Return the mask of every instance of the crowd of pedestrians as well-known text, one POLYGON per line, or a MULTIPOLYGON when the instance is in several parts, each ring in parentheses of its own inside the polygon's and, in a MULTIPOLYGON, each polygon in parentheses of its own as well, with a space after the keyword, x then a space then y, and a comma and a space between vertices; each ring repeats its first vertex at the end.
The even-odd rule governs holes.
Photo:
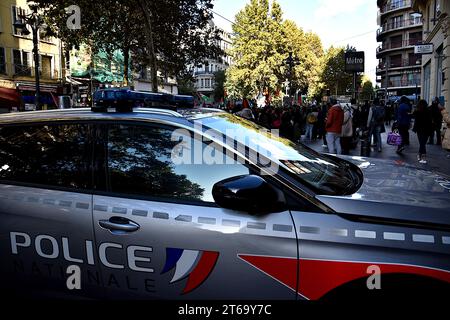
POLYGON ((382 152, 383 148, 382 133, 386 132, 386 126, 391 127, 401 135, 401 143, 397 147, 396 153, 401 154, 410 143, 410 129, 417 135, 419 142, 418 161, 426 164, 426 143, 442 145, 444 149, 450 150, 450 131, 446 129, 444 141, 441 137, 441 130, 443 122, 450 127, 450 119, 448 114, 436 98, 429 107, 425 100, 420 100, 415 108, 407 97, 403 96, 397 105, 387 106, 376 97, 372 103, 366 102, 362 105, 357 105, 355 99, 348 103, 339 103, 331 97, 327 103, 318 104, 314 102, 306 106, 296 106, 281 108, 275 108, 269 105, 262 108, 254 108, 246 99, 240 107, 235 107, 229 111, 249 120, 253 121, 268 129, 278 129, 281 136, 296 142, 304 142, 308 143, 319 139, 323 139, 323 146, 330 154, 342 154, 347 155, 356 147, 360 137, 366 137, 377 152, 382 152))

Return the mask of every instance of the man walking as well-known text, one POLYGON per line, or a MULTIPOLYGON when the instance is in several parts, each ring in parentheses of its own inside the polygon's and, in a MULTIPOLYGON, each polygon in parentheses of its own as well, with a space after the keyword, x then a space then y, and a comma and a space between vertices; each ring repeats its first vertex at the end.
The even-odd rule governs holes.
POLYGON ((436 97, 433 101, 430 107, 431 118, 432 120, 432 129, 429 140, 429 144, 434 144, 434 136, 436 133, 436 143, 437 145, 441 145, 441 130, 443 119, 443 117, 441 113, 439 105, 440 105, 439 100, 440 99, 436 97))
POLYGON ((329 154, 342 154, 340 140, 344 118, 344 113, 341 107, 333 97, 330 101, 333 106, 329 110, 327 119, 326 124, 326 130, 327 134, 326 138, 328 147, 329 154))
POLYGON ((402 96, 400 100, 400 104, 397 110, 396 119, 398 125, 398 129, 402 139, 402 143, 398 146, 397 153, 401 154, 402 152, 409 143, 409 130, 411 122, 411 107, 409 99, 406 96, 402 96))
POLYGON ((367 124, 368 129, 369 127, 369 137, 374 136, 374 142, 376 145, 378 153, 382 151, 381 133, 385 132, 384 122, 385 112, 384 106, 380 102, 379 98, 374 98, 373 105, 370 109, 367 124))

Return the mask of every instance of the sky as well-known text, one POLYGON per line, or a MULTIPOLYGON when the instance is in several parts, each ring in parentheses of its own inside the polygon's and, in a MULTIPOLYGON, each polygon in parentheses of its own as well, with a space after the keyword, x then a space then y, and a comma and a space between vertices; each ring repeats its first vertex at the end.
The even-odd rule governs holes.
MULTIPOLYGON (((375 70, 378 63, 376 56, 376 49, 378 45, 376 40, 377 20, 377 6, 375 0, 347 0, 343 1, 337 0, 277 0, 281 6, 284 14, 284 18, 295 21, 297 25, 307 31, 312 31, 316 33, 320 36, 324 48, 326 49, 332 46, 345 46, 348 44, 355 47, 358 51, 365 51, 365 73, 372 81, 374 85, 376 77, 375 70)), ((214 11, 228 19, 233 21, 236 14, 250 2, 249 0, 213 0, 214 6, 214 11)), ((214 22, 220 27, 231 32, 231 23, 224 19, 216 16, 214 22)))

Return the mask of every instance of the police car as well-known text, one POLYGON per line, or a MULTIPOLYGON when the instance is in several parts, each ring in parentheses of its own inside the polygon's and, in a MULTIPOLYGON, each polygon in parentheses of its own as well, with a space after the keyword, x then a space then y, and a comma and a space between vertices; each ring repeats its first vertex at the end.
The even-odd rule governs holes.
POLYGON ((0 116, 0 283, 2 292, 45 297, 65 297, 105 299, 317 299, 359 297, 390 292, 426 296, 448 288, 450 281, 450 182, 448 177, 399 163, 355 157, 341 158, 320 154, 302 145, 297 145, 234 115, 210 109, 188 110, 183 113, 165 109, 137 108, 128 112, 96 112, 89 109, 73 109, 9 114, 0 116), (80 271, 79 279, 70 279, 74 265, 80 271))

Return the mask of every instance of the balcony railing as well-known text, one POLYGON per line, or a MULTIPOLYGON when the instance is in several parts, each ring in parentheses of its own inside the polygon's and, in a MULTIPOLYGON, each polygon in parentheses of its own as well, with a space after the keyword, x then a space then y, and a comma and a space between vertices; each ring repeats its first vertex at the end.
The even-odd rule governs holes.
POLYGON ((411 87, 420 86, 421 84, 421 83, 420 79, 403 80, 399 79, 401 80, 389 80, 388 83, 388 88, 397 87, 411 87))
POLYGON ((380 53, 387 50, 398 49, 405 48, 403 47, 413 46, 421 43, 423 41, 420 39, 411 39, 407 40, 398 41, 390 42, 386 42, 381 45, 377 48, 377 53, 380 53))
MULTIPOLYGON (((421 64, 416 63, 421 60, 415 59, 402 59, 400 62, 392 61, 391 62, 388 66, 389 69, 395 68, 410 67, 421 67, 421 64)), ((386 65, 384 64, 379 64, 376 68, 376 73, 380 73, 381 72, 386 71, 386 65)))
POLYGON ((377 30, 377 36, 378 36, 383 33, 393 30, 409 27, 418 26, 422 25, 422 21, 421 18, 413 18, 409 19, 406 19, 393 22, 389 23, 385 23, 382 27, 377 30))
POLYGON ((389 12, 392 11, 403 8, 408 8, 412 6, 412 1, 410 0, 405 0, 401 1, 390 1, 386 4, 380 8, 381 15, 389 12))
POLYGON ((31 67, 27 65, 19 64, 14 64, 14 75, 17 76, 31 76, 32 74, 31 67))
POLYGON ((216 72, 212 71, 195 71, 194 75, 196 76, 197 75, 212 75, 216 72))
MULTIPOLYGON (((5 75, 8 71, 7 69, 12 70, 13 75, 16 77, 34 77, 35 75, 35 71, 34 67, 28 65, 18 64, 8 64, 10 65, 5 68, 5 75)), ((48 80, 57 79, 59 78, 59 74, 57 69, 53 69, 44 67, 39 68, 39 74, 41 78, 41 79, 48 80)), ((0 67, 0 72, 1 70, 1 65, 0 67)))

